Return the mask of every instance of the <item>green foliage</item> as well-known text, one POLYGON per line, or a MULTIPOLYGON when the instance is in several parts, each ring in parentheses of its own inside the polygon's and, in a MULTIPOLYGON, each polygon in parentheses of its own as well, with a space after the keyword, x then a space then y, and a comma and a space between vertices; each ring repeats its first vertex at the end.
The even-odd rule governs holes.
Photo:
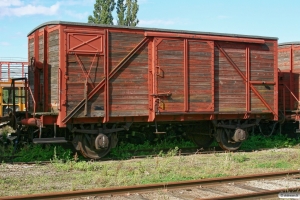
POLYGON ((129 26, 135 26, 140 22, 137 18, 137 14, 139 9, 139 6, 137 0, 117 0, 117 7, 114 0, 96 0, 94 7, 93 16, 91 15, 88 16, 88 23, 101 24, 106 24, 113 25, 113 17, 112 13, 116 5, 117 14, 118 18, 117 23, 118 25, 129 26))
POLYGON ((15 156, 19 156, 13 160, 16 162, 27 162, 44 161, 48 161, 52 159, 55 160, 70 160, 71 158, 71 150, 67 149, 66 151, 62 146, 48 145, 27 145, 22 148, 15 156))
POLYGON ((137 15, 139 8, 138 3, 137 5, 137 0, 126 0, 125 4, 124 5, 124 0, 118 0, 117 3, 117 9, 118 21, 118 25, 131 26, 136 26, 139 22, 138 18, 137 20, 137 15))
POLYGON ((8 160, 10 160, 10 155, 11 157, 14 148, 13 146, 13 142, 9 139, 10 135, 10 134, 16 132, 9 126, 5 126, 0 129, 0 149, 1 161, 8 160))
POLYGON ((186 140, 177 141, 163 140, 161 141, 151 145, 149 141, 146 141, 142 144, 134 144, 121 142, 117 147, 111 150, 110 155, 111 157, 119 159, 127 159, 131 157, 132 156, 145 155, 149 155, 158 154, 158 156, 163 156, 165 152, 160 149, 168 149, 167 154, 165 154, 169 156, 173 154, 177 154, 179 150, 179 148, 194 147, 196 146, 190 141, 184 141, 186 140))
POLYGON ((1 128, 0 131, 0 142, 4 144, 8 143, 10 141, 6 141, 8 140, 8 137, 10 134, 15 132, 15 130, 13 130, 13 128, 9 126, 5 126, 1 128))
POLYGON ((10 157, 12 154, 14 148, 12 144, 12 143, 10 144, 5 144, 7 145, 0 144, 0 153, 2 157, 10 157))
POLYGON ((262 135, 254 135, 250 136, 247 140, 242 143, 241 149, 246 150, 256 150, 260 148, 276 148, 291 147, 297 144, 298 143, 296 139, 288 138, 287 135, 286 135, 277 134, 270 137, 265 137, 262 135))
POLYGON ((94 5, 94 7, 93 16, 90 15, 88 18, 88 23, 101 24, 106 24, 113 25, 113 20, 112 11, 113 11, 115 7, 115 4, 114 0, 96 0, 96 2, 94 5))
POLYGON ((126 4, 122 3, 125 1, 123 0, 117 0, 117 4, 116 9, 117 11, 118 19, 117 21, 118 25, 125 25, 126 21, 125 23, 126 20, 125 19, 125 12, 127 7, 126 4))
POLYGON ((244 154, 236 154, 238 155, 234 155, 233 158, 234 161, 240 163, 242 163, 250 159, 244 154))
POLYGON ((274 163, 270 162, 259 163, 254 167, 259 168, 273 168, 286 169, 291 167, 291 164, 288 162, 283 161, 279 161, 274 163))
POLYGON ((70 171, 74 170, 83 171, 96 171, 103 170, 103 169, 102 165, 99 165, 99 163, 89 162, 84 161, 76 162, 75 160, 71 160, 71 159, 65 162, 61 162, 61 160, 54 160, 51 162, 54 167, 56 167, 57 170, 62 171, 70 171))

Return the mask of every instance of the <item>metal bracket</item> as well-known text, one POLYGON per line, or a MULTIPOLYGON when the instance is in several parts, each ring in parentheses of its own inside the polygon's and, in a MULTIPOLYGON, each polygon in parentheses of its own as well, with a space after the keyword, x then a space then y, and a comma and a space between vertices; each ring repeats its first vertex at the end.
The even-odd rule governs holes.
POLYGON ((164 72, 159 65, 158 67, 157 65, 157 69, 158 73, 156 75, 162 78, 164 78, 164 72))

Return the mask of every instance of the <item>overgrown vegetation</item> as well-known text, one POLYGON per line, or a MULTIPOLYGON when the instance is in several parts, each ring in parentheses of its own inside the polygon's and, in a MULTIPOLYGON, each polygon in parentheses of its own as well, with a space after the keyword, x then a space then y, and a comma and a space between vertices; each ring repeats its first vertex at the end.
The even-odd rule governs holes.
POLYGON ((12 155, 13 149, 13 142, 10 140, 14 139, 10 137, 11 133, 14 133, 14 130, 9 126, 5 126, 0 129, 0 155, 3 157, 7 157, 12 155))
POLYGON ((250 136, 247 141, 243 143, 242 149, 274 148, 270 150, 246 153, 247 152, 236 152, 182 156, 179 153, 180 149, 187 147, 194 147, 193 143, 185 140, 163 139, 154 143, 147 141, 141 145, 120 142, 118 146, 111 151, 110 156, 121 160, 118 161, 95 162, 83 160, 71 151, 60 146, 52 145, 31 145, 25 146, 17 153, 18 157, 14 161, 22 161, 26 162, 33 161, 39 164, 39 161, 52 161, 49 165, 30 165, 26 168, 22 168, 22 181, 20 182, 20 176, 11 167, 16 166, 3 163, 0 166, 0 186, 3 188, 10 188, 10 190, 0 190, 0 196, 10 195, 39 193, 59 191, 87 189, 120 186, 189 180, 205 178, 210 178, 268 172, 292 169, 299 169, 300 148, 290 148, 300 142, 295 139, 291 139, 284 135, 275 135, 271 137, 266 137, 259 135, 250 136), (158 156, 131 160, 125 160, 133 155, 148 155, 157 155, 158 156), (283 149, 277 148, 288 147, 283 149))
POLYGON ((241 149, 246 150, 255 150, 263 148, 276 148, 291 147, 298 144, 300 142, 296 139, 294 138, 290 138, 286 135, 276 134, 270 137, 266 137, 262 135, 254 135, 250 136, 247 140, 242 143, 241 149))
POLYGON ((18 168, 18 165, 14 165, 4 164, 0 165, 0 188, 9 188, 9 190, 0 190, 0 196, 66 191, 119 186, 123 186, 188 180, 252 174, 278 171, 291 169, 295 170, 299 168, 300 149, 291 148, 277 149, 255 152, 240 152, 220 153, 205 155, 176 156, 179 148, 174 148, 167 152, 159 154, 161 157, 138 159, 100 162, 84 161, 78 162, 73 158, 69 160, 63 160, 57 154, 50 165, 30 165, 24 168, 18 168), (23 176, 20 182, 20 172, 23 176))
POLYGON ((16 158, 13 159, 13 161, 18 162, 32 162, 45 161, 49 161, 53 159, 57 159, 58 158, 62 160, 69 160, 73 157, 72 152, 70 149, 66 149, 59 145, 26 145, 15 154, 16 158))
POLYGON ((62 160, 69 160, 73 157, 72 152, 70 149, 66 149, 59 145, 33 145, 35 144, 26 145, 17 151, 13 155, 14 148, 13 144, 8 144, 10 145, 2 146, 0 145, 1 158, 2 160, 0 161, 5 161, 12 162, 10 161, 19 162, 30 162, 49 161, 58 157, 62 160))
POLYGON ((156 143, 152 144, 148 141, 147 141, 142 144, 134 144, 121 142, 116 148, 112 149, 112 150, 109 156, 110 156, 116 159, 127 159, 133 156, 146 155, 154 155, 160 154, 165 151, 167 151, 176 147, 179 149, 182 148, 195 147, 194 143, 190 141, 182 140, 178 141, 174 140, 161 140, 163 141, 159 141, 156 143))
MULTIPOLYGON (((178 140, 172 139, 164 139, 154 142, 145 141, 143 144, 135 144, 129 143, 122 141, 116 146, 118 147, 112 149, 110 153, 107 157, 115 159, 120 159, 122 160, 131 158, 133 156, 140 156, 155 155, 162 156, 175 149, 176 146, 178 152, 183 148, 196 147, 192 141, 182 139, 178 140)), ((82 156, 73 153, 70 148, 64 148, 59 145, 26 145, 18 150, 13 161, 18 162, 36 162, 41 161, 60 160, 65 162, 67 161, 74 160, 74 155, 76 161, 84 160, 82 156)), ((295 139, 289 138, 285 135, 276 134, 270 137, 265 137, 262 135, 252 135, 242 144, 241 149, 244 150, 256 150, 264 148, 277 148, 292 147, 298 144, 300 142, 295 139)), ((11 156, 14 149, 13 144, 5 145, 2 141, 2 145, 0 145, 0 152, 2 156, 11 156)), ((244 162, 247 158, 235 158, 236 162, 244 162)), ((212 147, 219 145, 215 142, 212 145, 212 147)))

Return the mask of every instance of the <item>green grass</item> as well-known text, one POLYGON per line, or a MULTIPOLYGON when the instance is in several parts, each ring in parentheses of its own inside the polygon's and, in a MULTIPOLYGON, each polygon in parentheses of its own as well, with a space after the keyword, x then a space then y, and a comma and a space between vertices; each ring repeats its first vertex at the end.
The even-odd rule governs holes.
MULTIPOLYGON (((112 149, 110 153, 107 157, 115 159, 121 159, 121 160, 130 158, 133 156, 157 155, 162 157, 167 154, 176 155, 181 148, 196 147, 193 142, 186 140, 169 140, 165 139, 155 142, 157 143, 151 143, 147 141, 142 144, 135 144, 120 142, 117 147, 112 149), (160 150, 165 149, 164 152, 160 150), (177 148, 175 151, 175 147, 177 148)), ((19 162, 34 162, 56 160, 66 161, 73 160, 83 160, 83 156, 73 154, 70 149, 66 149, 59 145, 26 145, 19 149, 15 155, 15 156, 19 156, 12 161, 19 162)), ((262 135, 251 135, 247 140, 242 143, 241 150, 255 150, 263 148, 275 148, 292 147, 300 143, 295 139, 288 138, 286 135, 277 134, 270 137, 265 137, 262 135)), ((2 156, 11 156, 13 151, 13 147, 11 143, 11 145, 0 145, 0 152, 2 156)), ((245 158, 235 158, 235 162, 244 162, 248 160, 245 158)), ((217 142, 215 142, 210 146, 218 146, 217 142)))
MULTIPOLYGON (((146 155, 160 154, 164 153, 160 149, 165 149, 174 150, 175 147, 177 147, 177 153, 179 149, 180 148, 195 147, 194 143, 190 141, 182 140, 178 141, 174 141, 162 140, 163 141, 159 141, 156 143, 152 144, 148 141, 142 144, 137 144, 123 143, 121 142, 116 148, 112 149, 109 155, 110 156, 116 159, 127 159, 133 156, 146 155)), ((171 153, 170 151, 168 152, 171 153)))
POLYGON ((259 168, 272 168, 287 169, 291 167, 291 164, 287 162, 281 161, 276 162, 273 163, 269 162, 259 163, 254 167, 259 168))
MULTIPOLYGON (((57 159, 53 159, 51 164, 47 165, 30 165, 26 168, 18 169, 24 171, 15 173, 17 172, 11 168, 18 165, 0 164, 0 188, 9 188, 9 190, 0 190, 0 196, 23 194, 68 191, 84 189, 101 188, 116 186, 123 186, 155 183, 179 181, 240 175, 270 172, 292 169, 299 169, 300 149, 287 148, 256 152, 220 153, 205 155, 175 156, 171 153, 166 153, 161 157, 148 158, 142 159, 99 162, 76 161, 70 160, 63 162, 57 157, 57 159), (19 178, 22 173, 22 179, 19 178)), ((176 152, 178 148, 174 148, 169 152, 176 152)))
POLYGON ((277 134, 270 137, 266 137, 262 135, 251 135, 247 140, 243 142, 241 148, 239 149, 248 150, 256 150, 262 148, 278 148, 291 147, 296 145, 300 142, 295 139, 289 138, 287 137, 289 136, 285 135, 277 134))
POLYGON ((17 157, 12 161, 19 162, 30 162, 47 161, 60 159, 61 160, 68 160, 72 159, 72 153, 70 149, 65 149, 61 146, 57 145, 26 145, 15 154, 17 157))

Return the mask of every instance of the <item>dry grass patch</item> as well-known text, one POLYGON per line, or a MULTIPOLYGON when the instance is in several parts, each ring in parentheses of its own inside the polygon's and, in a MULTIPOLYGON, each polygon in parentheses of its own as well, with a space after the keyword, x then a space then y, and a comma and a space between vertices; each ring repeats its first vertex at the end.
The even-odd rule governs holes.
POLYGON ((171 153, 162 155, 162 157, 119 161, 95 162, 79 162, 69 161, 65 163, 56 160, 51 164, 45 166, 37 165, 33 165, 29 167, 22 167, 18 168, 14 165, 4 164, 0 165, 0 196, 22 194, 43 193, 57 191, 67 191, 85 189, 132 185, 167 182, 230 176, 278 171, 293 169, 300 169, 299 154, 300 156, 300 149, 287 148, 286 149, 263 151, 247 153, 226 153, 206 155, 175 156, 171 153))

